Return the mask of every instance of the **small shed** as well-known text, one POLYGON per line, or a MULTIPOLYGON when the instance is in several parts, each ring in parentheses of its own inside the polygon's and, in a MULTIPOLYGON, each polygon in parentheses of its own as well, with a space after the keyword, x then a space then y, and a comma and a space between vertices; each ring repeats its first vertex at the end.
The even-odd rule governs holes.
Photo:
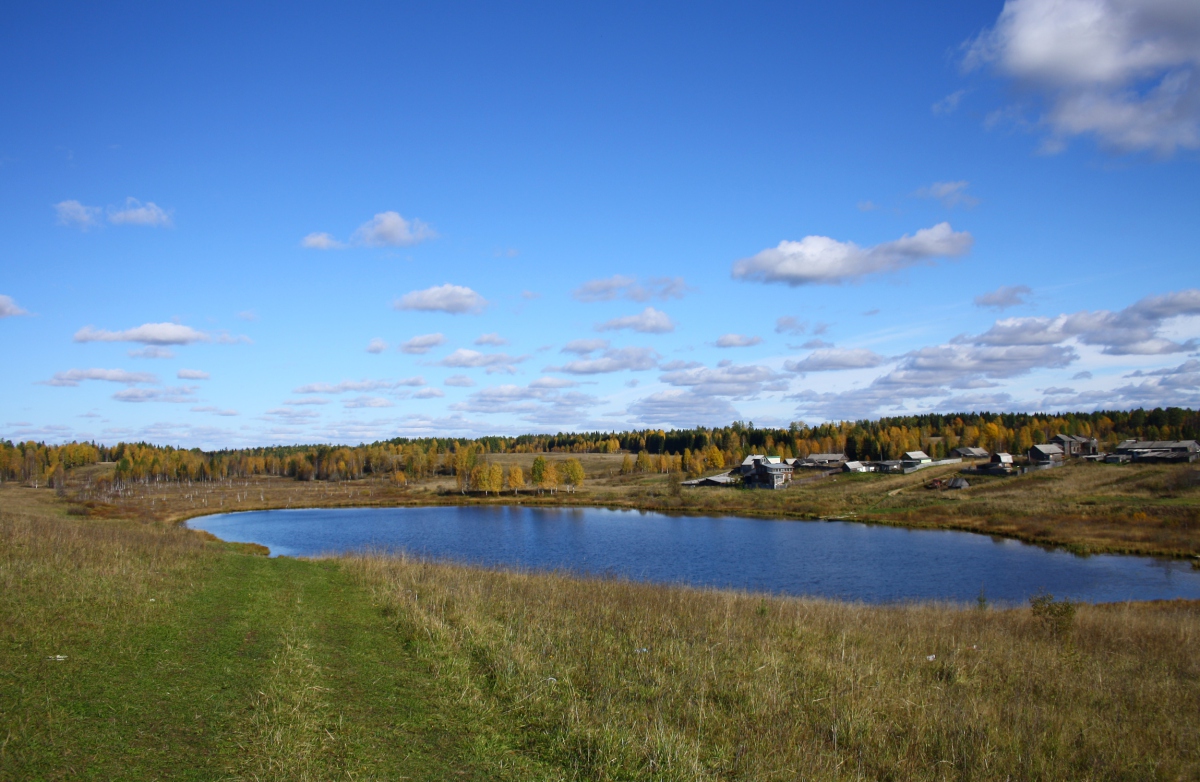
POLYGON ((978 447, 958 447, 953 450, 953 455, 966 459, 987 459, 990 455, 986 449, 978 447))
POLYGON ((922 464, 931 462, 932 458, 922 450, 906 452, 902 461, 911 463, 922 464))
POLYGON ((863 473, 872 471, 872 468, 868 465, 860 461, 852 460, 854 461, 848 461, 843 464, 842 469, 845 472, 856 472, 863 473))
POLYGON ((970 487, 969 481, 961 477, 955 477, 949 481, 946 488, 953 490, 957 490, 966 489, 970 487))
POLYGON ((1064 457, 1064 451, 1060 446, 1054 443, 1048 443, 1032 446, 1027 453, 1031 463, 1044 465, 1048 464, 1061 463, 1064 457))

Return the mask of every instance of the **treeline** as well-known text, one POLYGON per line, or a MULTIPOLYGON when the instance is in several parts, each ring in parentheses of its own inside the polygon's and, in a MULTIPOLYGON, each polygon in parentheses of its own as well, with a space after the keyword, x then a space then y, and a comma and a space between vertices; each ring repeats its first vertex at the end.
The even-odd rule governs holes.
MULTIPOLYGON (((453 475, 459 488, 490 491, 513 487, 503 469, 497 476, 487 456, 502 453, 627 453, 621 472, 700 472, 738 463, 749 453, 763 453, 787 458, 819 453, 843 453, 853 459, 894 459, 911 450, 923 450, 936 458, 947 457, 956 446, 978 446, 993 451, 1022 452, 1061 433, 1096 437, 1109 452, 1123 439, 1200 439, 1200 413, 1189 408, 1059 414, 1015 413, 932 414, 808 425, 797 422, 786 428, 757 427, 752 423, 735 422, 727 427, 477 438, 399 438, 358 446, 301 445, 212 451, 137 443, 70 443, 53 447, 44 443, 0 441, 0 480, 62 487, 66 470, 100 462, 115 462, 114 481, 205 481, 268 475, 304 480, 340 481, 375 476, 403 483, 453 475)), ((554 480, 573 485, 555 469, 554 480)), ((546 486, 544 475, 530 485, 546 486)))

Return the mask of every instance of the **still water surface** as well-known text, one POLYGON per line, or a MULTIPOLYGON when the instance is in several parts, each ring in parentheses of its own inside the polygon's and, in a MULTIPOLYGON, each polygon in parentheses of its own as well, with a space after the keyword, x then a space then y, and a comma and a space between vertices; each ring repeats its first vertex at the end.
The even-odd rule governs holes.
POLYGON ((982 590, 990 601, 1019 603, 1040 592, 1092 602, 1200 597, 1200 573, 1186 562, 1127 556, 1080 556, 973 533, 893 528, 846 522, 775 521, 732 517, 674 517, 656 513, 589 508, 553 509, 495 505, 491 507, 449 507, 277 510, 207 516, 188 523, 230 541, 258 543, 270 547, 272 555, 307 556, 366 550, 403 551, 432 558, 495 566, 567 570, 588 574, 606 574, 642 580, 879 602, 921 599, 974 601, 982 590))

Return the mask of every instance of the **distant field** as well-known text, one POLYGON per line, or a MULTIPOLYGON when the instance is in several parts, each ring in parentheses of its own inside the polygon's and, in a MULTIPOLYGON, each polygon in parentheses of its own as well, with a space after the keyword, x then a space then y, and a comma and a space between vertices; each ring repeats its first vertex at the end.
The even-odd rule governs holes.
POLYGON ((78 516, 51 491, 0 487, 0 779, 475 780, 1196 779, 1200 774, 1200 655, 1200 604, 1180 602, 1099 606, 1059 604, 1005 610, 933 604, 884 607, 468 568, 401 559, 341 558, 312 561, 256 556, 164 522, 78 516))
MULTIPOLYGON (((401 486, 379 478, 330 483, 266 477, 185 485, 174 483, 133 484, 122 496, 88 494, 87 481, 112 470, 112 465, 95 465, 72 472, 67 494, 90 503, 76 512, 160 520, 179 520, 206 513, 267 508, 502 502, 582 504, 640 508, 680 513, 757 515, 776 518, 841 518, 914 527, 961 529, 1068 547, 1081 552, 1111 552, 1200 557, 1200 465, 1111 465, 1073 461, 1062 468, 1009 477, 970 476, 971 488, 957 492, 925 489, 932 479, 957 475, 960 465, 934 467, 909 475, 843 474, 778 491, 725 488, 680 488, 681 474, 648 473, 620 475, 623 454, 545 454, 550 462, 579 458, 587 474, 583 487, 573 493, 562 487, 554 494, 530 488, 501 494, 459 493, 451 475, 401 486)), ((520 465, 528 476, 535 454, 498 454, 487 457, 501 466, 520 465)))

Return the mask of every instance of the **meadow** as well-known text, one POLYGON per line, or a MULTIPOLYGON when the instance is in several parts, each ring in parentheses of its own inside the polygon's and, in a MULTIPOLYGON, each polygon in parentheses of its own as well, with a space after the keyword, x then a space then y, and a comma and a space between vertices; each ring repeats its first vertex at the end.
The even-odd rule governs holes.
POLYGON ((0 779, 662 779, 1189 779, 1200 775, 1200 657, 1195 655, 1200 609, 1195 603, 1072 605, 1050 599, 1022 608, 933 604, 877 606, 652 585, 547 573, 502 572, 402 558, 267 559, 252 547, 225 544, 165 521, 122 516, 113 505, 89 517, 55 492, 0 485, 0 779))

